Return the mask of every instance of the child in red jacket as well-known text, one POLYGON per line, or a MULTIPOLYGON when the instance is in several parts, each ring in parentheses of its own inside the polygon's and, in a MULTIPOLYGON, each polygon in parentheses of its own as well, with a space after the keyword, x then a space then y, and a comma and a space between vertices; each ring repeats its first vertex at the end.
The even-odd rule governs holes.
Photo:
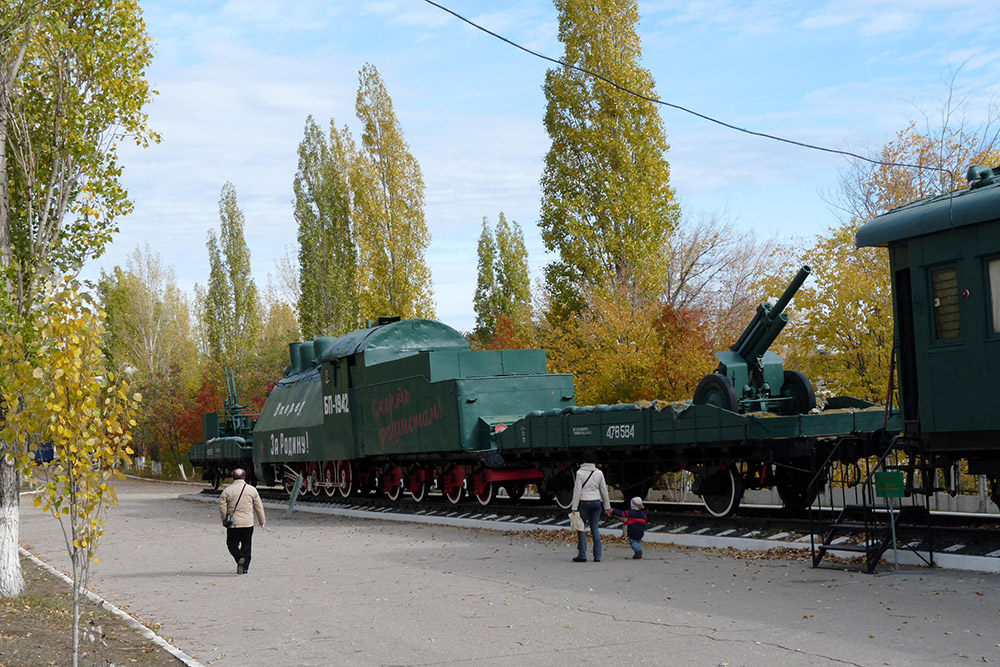
POLYGON ((615 509, 609 510, 608 515, 617 517, 623 519, 627 532, 627 536, 634 552, 633 559, 642 559, 642 540, 644 536, 646 520, 646 514, 641 497, 633 497, 630 503, 632 509, 625 511, 615 509))

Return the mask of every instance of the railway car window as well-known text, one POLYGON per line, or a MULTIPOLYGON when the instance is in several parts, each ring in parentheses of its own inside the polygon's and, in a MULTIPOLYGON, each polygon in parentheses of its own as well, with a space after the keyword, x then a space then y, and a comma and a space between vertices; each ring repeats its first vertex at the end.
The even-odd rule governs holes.
POLYGON ((939 340, 954 339, 960 337, 960 320, 958 287, 956 269, 938 269, 931 272, 935 338, 939 340))
POLYGON ((993 334, 1000 334, 1000 258, 989 260, 988 265, 989 290, 992 316, 991 325, 993 334))

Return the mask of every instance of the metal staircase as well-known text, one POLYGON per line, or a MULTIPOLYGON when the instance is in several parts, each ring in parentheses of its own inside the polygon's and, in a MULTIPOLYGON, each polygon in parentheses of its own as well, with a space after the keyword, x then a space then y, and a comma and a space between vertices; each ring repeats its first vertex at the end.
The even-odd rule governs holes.
POLYGON ((836 511, 834 493, 829 494, 829 508, 817 508, 815 502, 809 509, 813 568, 819 567, 828 553, 862 557, 866 573, 873 573, 888 549, 908 548, 928 565, 933 567, 933 542, 927 546, 929 560, 917 551, 911 539, 928 535, 930 519, 929 498, 934 492, 934 467, 916 456, 906 457, 900 462, 900 451, 906 443, 897 435, 875 456, 856 458, 859 442, 845 438, 837 444, 814 479, 818 485, 821 479, 836 479, 833 473, 834 465, 841 462, 842 503, 835 519, 824 527, 817 525, 816 508, 836 511), (903 472, 900 494, 911 501, 903 505, 904 497, 896 503, 884 493, 878 493, 877 482, 885 483, 897 480, 899 476, 886 478, 882 474, 903 472), (854 479, 845 479, 845 470, 854 472, 854 479), (823 532, 823 542, 817 543, 815 536, 823 532), (853 502, 848 502, 848 495, 853 495, 853 502))

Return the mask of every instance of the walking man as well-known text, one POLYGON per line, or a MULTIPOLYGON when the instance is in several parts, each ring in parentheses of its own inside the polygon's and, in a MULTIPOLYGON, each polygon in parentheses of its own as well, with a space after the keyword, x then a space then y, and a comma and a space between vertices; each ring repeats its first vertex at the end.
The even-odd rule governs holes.
POLYGON ((245 481, 246 473, 243 468, 235 468, 232 474, 234 481, 220 494, 219 501, 220 516, 224 522, 227 514, 233 514, 233 524, 227 527, 227 547, 237 564, 237 574, 246 574, 250 564, 253 532, 254 514, 258 520, 260 527, 264 528, 266 523, 263 505, 256 489, 245 481))

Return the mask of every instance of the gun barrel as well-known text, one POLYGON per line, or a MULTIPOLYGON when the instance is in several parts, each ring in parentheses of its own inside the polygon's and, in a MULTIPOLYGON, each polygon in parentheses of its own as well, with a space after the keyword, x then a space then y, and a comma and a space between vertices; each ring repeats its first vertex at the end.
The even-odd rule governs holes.
POLYGON ((770 312, 771 317, 774 318, 783 311, 811 272, 811 268, 805 264, 798 272, 795 277, 772 308, 770 312))

